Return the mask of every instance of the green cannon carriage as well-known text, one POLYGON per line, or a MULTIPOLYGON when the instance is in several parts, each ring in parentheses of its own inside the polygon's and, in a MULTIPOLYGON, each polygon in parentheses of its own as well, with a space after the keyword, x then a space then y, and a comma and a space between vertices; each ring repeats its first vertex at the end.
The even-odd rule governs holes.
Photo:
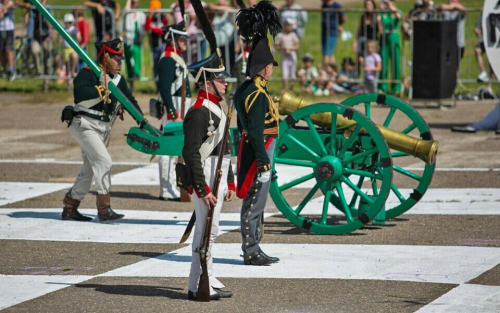
MULTIPOLYGON (((343 234, 351 232, 374 220, 383 224, 385 219, 395 218, 413 207, 422 197, 430 185, 436 164, 437 144, 423 118, 409 105, 395 97, 375 94, 366 94, 351 97, 339 103, 314 103, 287 93, 278 99, 280 112, 283 118, 279 126, 280 135, 275 146, 272 169, 277 172, 277 177, 273 177, 270 193, 278 209, 294 224, 315 233, 326 234, 343 234), (305 183, 307 192, 295 207, 287 199, 287 193, 294 191, 293 187, 301 187, 303 191, 305 183), (280 178, 282 170, 293 177, 285 182, 280 178), (320 211, 308 210, 307 205, 320 205, 320 211), (379 126, 373 122, 380 118, 379 126), (381 109, 372 110, 375 106, 381 109)), ((133 106, 114 84, 109 83, 110 90, 138 123, 139 127, 132 127, 127 134, 127 143, 133 148, 144 153, 160 155, 181 155, 184 140, 181 122, 167 124, 163 132, 152 126, 133 106)), ((29 0, 92 69, 96 75, 100 75, 100 69, 38 0, 29 0)), ((238 138, 237 132, 232 131, 234 144, 238 138)))

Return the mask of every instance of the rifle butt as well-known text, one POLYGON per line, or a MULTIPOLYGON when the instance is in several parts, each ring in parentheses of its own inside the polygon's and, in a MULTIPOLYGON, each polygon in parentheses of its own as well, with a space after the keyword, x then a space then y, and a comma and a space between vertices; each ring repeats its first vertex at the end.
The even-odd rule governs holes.
POLYGON ((196 296, 197 301, 202 302, 209 302, 210 300, 210 287, 208 273, 207 265, 205 259, 205 262, 202 262, 202 273, 201 273, 199 282, 198 289, 196 296))

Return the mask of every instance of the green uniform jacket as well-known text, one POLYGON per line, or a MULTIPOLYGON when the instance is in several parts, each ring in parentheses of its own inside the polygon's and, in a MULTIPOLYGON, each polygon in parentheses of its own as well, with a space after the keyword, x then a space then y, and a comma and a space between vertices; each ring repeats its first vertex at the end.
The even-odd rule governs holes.
MULTIPOLYGON (((100 96, 98 89, 102 90, 100 91, 103 96, 104 89, 101 85, 99 79, 89 67, 80 70, 74 80, 74 103, 77 104, 83 101, 99 98, 100 96)), ((117 103, 116 97, 112 94, 110 95, 111 103, 105 105, 103 100, 88 109, 102 112, 105 115, 100 116, 84 112, 81 112, 82 115, 107 122, 109 122, 110 117, 114 110, 117 103)), ((136 100, 131 93, 123 76, 122 76, 117 86, 138 111, 143 114, 136 100)))
POLYGON ((271 169, 271 163, 266 151, 270 144, 278 135, 279 113, 266 87, 267 82, 257 76, 252 80, 246 80, 238 89, 234 98, 238 119, 238 129, 241 135, 241 139, 238 154, 238 177, 237 196, 241 198, 245 198, 248 190, 252 184, 257 174, 271 169))
MULTIPOLYGON (((164 55, 160 60, 158 65, 159 81, 159 89, 161 97, 166 108, 166 112, 168 115, 168 119, 174 120, 180 116, 176 109, 172 97, 182 97, 182 83, 176 91, 172 93, 172 86, 177 79, 182 79, 183 73, 187 71, 185 64, 178 63, 173 56, 175 53, 180 59, 179 51, 174 49, 172 46, 167 46, 164 55)), ((186 76, 186 97, 191 98, 191 93, 188 76, 186 76)))
MULTIPOLYGON (((206 196, 212 189, 207 185, 199 150, 202 144, 208 137, 207 133, 210 118, 209 109, 202 105, 207 96, 206 91, 200 90, 197 98, 193 105, 189 110, 186 115, 183 122, 184 140, 184 145, 182 153, 187 170, 189 182, 193 185, 188 189, 191 194, 193 188, 199 198, 206 196)), ((235 190, 234 177, 231 164, 230 164, 227 178, 228 190, 235 190)), ((208 100, 218 105, 222 98, 209 93, 208 100)), ((220 120, 213 112, 211 115, 216 130, 219 126, 220 120)), ((230 140, 226 145, 226 149, 225 154, 232 154, 230 140)), ((219 156, 220 144, 212 151, 211 155, 219 156)), ((225 138, 230 138, 228 133, 225 138)), ((224 125, 221 125, 223 130, 224 125)))

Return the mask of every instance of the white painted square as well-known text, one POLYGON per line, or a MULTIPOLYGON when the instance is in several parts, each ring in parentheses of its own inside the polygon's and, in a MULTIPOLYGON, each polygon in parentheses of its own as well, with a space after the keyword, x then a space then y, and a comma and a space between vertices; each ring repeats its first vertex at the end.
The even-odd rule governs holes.
POLYGON ((68 188, 72 187, 72 184, 62 183, 46 183, 24 182, 0 182, 0 206, 44 195, 50 193, 59 191, 68 188))
MULTIPOLYGON (((263 267, 242 265, 241 244, 215 244, 213 248, 214 272, 217 277, 254 278, 295 278, 342 279, 366 279, 460 284, 470 280, 500 263, 500 248, 491 248, 438 246, 370 245, 291 244, 274 244, 260 245, 269 254, 281 258, 279 263, 263 267)), ((160 256, 108 272, 102 276, 176 277, 188 277, 191 257, 191 247, 189 246, 160 256)))
POLYGON ((0 275, 0 310, 44 295, 90 279, 93 277, 91 276, 67 276, 63 275, 57 276, 39 276, 17 275, 0 275))
POLYGON ((500 286, 489 286, 469 284, 462 284, 417 311, 417 313, 446 313, 450 312, 457 313, 496 313, 500 312, 500 286))

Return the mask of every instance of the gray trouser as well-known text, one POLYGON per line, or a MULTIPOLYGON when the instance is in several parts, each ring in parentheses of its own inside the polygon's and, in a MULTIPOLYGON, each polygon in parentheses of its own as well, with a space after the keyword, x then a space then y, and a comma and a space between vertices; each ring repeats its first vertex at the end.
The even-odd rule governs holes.
POLYGON ((93 180, 98 194, 106 194, 110 193, 111 181, 110 173, 112 165, 112 160, 103 141, 104 139, 104 134, 109 127, 109 123, 90 118, 83 116, 78 116, 73 119, 71 126, 71 132, 76 141, 80 144, 83 164, 75 182, 71 190, 71 198, 80 202, 89 191, 93 180))
MULTIPOLYGON (((262 227, 264 210, 266 206, 271 179, 264 183, 259 182, 256 176, 252 185, 242 203, 241 214, 242 251, 246 254, 251 255, 255 254, 259 248, 259 244, 262 238, 262 227)), ((275 144, 275 140, 268 146, 267 154, 272 165, 272 160, 275 144)))

